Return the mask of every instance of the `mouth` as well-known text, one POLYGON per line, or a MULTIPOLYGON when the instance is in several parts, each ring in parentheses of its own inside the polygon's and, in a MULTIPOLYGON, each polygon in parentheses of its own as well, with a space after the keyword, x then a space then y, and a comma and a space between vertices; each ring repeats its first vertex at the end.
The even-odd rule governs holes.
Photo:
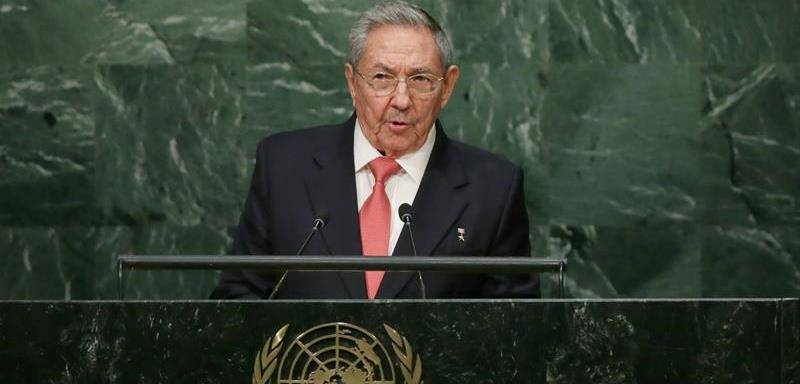
POLYGON ((408 121, 402 120, 390 120, 386 122, 390 131, 394 133, 401 133, 407 130, 414 125, 413 123, 408 121))

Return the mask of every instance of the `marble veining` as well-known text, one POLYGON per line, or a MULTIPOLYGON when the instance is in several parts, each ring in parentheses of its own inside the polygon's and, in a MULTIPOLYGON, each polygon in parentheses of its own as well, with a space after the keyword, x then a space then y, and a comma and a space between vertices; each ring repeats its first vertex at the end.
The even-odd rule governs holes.
MULTIPOLYGON (((451 33, 462 75, 441 120, 449 136, 503 155, 523 167, 534 255, 569 258, 568 295, 582 298, 796 296, 800 290, 798 233, 800 190, 800 87, 797 80, 800 42, 800 3, 789 0, 738 1, 570 0, 419 0, 451 33)), ((0 0, 0 251, 3 265, 2 297, 20 299, 86 299, 115 297, 114 258, 118 253, 223 254, 231 247, 230 228, 236 224, 249 182, 256 142, 268 134, 345 120, 353 112, 343 75, 349 25, 370 4, 353 0, 252 1, 172 0, 53 2, 0 0)), ((174 273, 132 275, 126 293, 135 298, 204 298, 212 288, 215 274, 174 273)), ((545 295, 554 296, 554 276, 543 276, 545 295)))

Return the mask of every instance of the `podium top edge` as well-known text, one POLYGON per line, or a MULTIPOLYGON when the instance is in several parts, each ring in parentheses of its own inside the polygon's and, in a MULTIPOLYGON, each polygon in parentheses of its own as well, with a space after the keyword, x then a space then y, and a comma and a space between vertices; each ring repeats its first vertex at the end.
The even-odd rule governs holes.
POLYGON ((193 269, 208 270, 243 269, 266 270, 330 270, 345 271, 350 270, 427 271, 474 272, 556 272, 566 270, 566 259, 550 259, 527 257, 510 257, 476 256, 465 257, 455 256, 413 256, 370 257, 360 256, 323 256, 319 255, 301 256, 288 255, 252 256, 233 255, 227 256, 203 255, 120 255, 117 259, 121 269, 193 269))

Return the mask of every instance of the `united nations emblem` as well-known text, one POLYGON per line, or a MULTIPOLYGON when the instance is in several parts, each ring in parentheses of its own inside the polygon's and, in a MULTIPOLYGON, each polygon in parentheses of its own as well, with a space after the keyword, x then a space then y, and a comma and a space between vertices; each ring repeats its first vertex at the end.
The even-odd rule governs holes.
POLYGON ((384 328, 390 340, 394 359, 377 337, 363 328, 347 323, 337 322, 315 326, 301 333, 284 349, 285 337, 290 325, 285 325, 266 341, 261 350, 256 355, 252 380, 254 384, 400 384, 395 375, 395 367, 399 368, 404 384, 422 384, 421 375, 422 366, 419 354, 415 355, 407 339, 392 328, 384 324, 384 328))

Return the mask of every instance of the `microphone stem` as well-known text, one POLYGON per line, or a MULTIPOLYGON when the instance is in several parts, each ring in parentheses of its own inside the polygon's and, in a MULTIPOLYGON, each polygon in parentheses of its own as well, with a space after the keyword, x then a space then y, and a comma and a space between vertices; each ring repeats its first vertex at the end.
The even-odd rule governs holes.
MULTIPOLYGON (((307 246, 314 234, 318 231, 320 227, 324 224, 322 220, 318 219, 314 223, 312 229, 307 236, 298 251, 296 256, 300 256, 303 252, 307 246)), ((272 290, 267 300, 273 300, 283 283, 287 275, 288 271, 284 271, 275 286, 272 290)))
POLYGON ((417 251, 411 228, 411 221, 407 219, 406 223, 406 227, 407 226, 413 253, 414 256, 417 256, 417 251))
MULTIPOLYGON (((414 257, 418 255, 415 243, 413 236, 411 225, 411 221, 409 217, 406 217, 404 221, 407 228, 412 248, 413 253, 414 257)), ((422 300, 426 299, 426 290, 424 282, 421 271, 417 271, 418 279, 420 286, 422 300)))
POLYGON ((297 253, 296 256, 300 256, 303 252, 307 246, 313 236, 318 230, 320 226, 321 221, 315 221, 314 225, 302 244, 297 253))

